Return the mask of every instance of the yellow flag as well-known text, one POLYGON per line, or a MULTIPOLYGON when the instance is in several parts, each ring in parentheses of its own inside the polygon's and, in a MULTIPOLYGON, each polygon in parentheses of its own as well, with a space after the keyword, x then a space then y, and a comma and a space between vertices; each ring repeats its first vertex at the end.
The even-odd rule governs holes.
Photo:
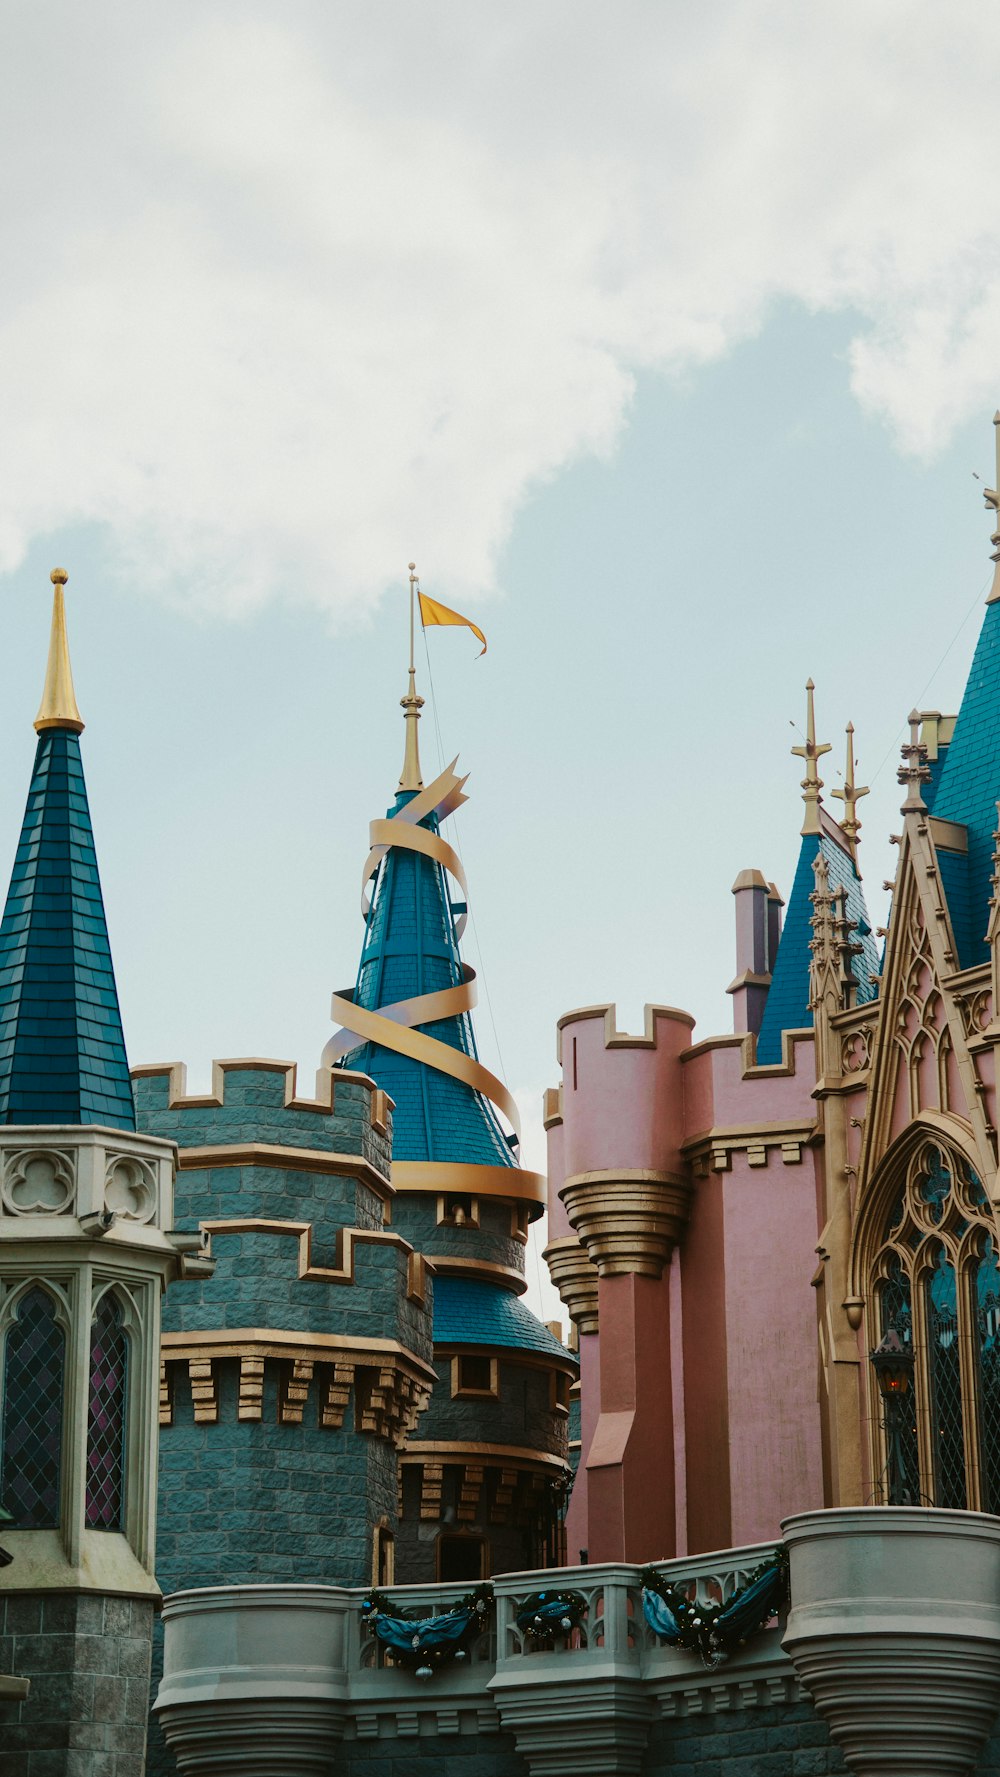
POLYGON ((445 606, 418 590, 420 608, 421 622, 424 628, 437 625, 456 625, 468 627, 483 644, 480 659, 487 650, 486 638, 480 628, 468 618, 445 606))

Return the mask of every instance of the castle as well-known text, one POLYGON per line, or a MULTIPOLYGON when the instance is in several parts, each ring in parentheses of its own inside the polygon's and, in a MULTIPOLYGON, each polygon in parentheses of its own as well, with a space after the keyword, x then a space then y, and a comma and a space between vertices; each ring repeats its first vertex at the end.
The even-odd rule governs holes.
POLYGON ((829 1771, 1000 1774, 1000 1278, 996 1085, 1000 1021, 1000 517, 992 533, 994 579, 959 715, 914 711, 902 753, 899 855, 887 930, 871 929, 859 863, 859 801, 850 728, 839 819, 824 801, 812 684, 807 689, 801 852, 787 900, 757 867, 735 878, 734 1033, 698 1039, 684 1010, 652 1004, 640 1034, 620 1032, 611 1004, 569 1012, 558 1025, 561 1080, 547 1095, 548 1185, 519 1165, 515 1105, 475 1052, 473 976, 459 953, 468 890, 445 824, 465 796, 453 765, 425 786, 416 743, 421 706, 410 661, 403 772, 391 807, 372 823, 363 877, 364 940, 354 988, 338 992, 314 1096, 281 1061, 219 1061, 210 1094, 189 1096, 179 1066, 127 1071, 79 754, 60 577, 29 805, 0 937, 0 1268, 3 1362, 1 1640, 0 1744, 23 1772, 141 1777, 150 1655, 156 1643, 150 1771, 497 1777, 731 1769, 735 1777, 821 1777, 829 1771), (549 1266, 576 1330, 577 1357, 522 1304, 524 1237, 547 1201, 549 1266), (790 1610, 769 1623, 790 1560, 790 1610), (151 1617, 163 1589, 163 1666, 151 1617))

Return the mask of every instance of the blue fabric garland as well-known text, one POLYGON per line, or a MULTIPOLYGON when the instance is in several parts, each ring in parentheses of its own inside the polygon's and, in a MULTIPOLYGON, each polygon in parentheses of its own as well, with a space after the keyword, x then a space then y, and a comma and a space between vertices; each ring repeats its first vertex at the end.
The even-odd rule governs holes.
POLYGON ((466 1657, 469 1645, 483 1629, 493 1609, 493 1587, 484 1583, 462 1598, 447 1612, 421 1619, 409 1619, 396 1615, 391 1601, 386 1594, 374 1590, 361 1602, 362 1620, 369 1634, 392 1654, 394 1663, 413 1669, 418 1677, 429 1678, 437 1667, 466 1657))
POLYGON ((770 1559, 749 1574, 743 1586, 724 1604, 699 1604, 691 1599, 683 1585, 670 1584, 652 1567, 645 1568, 640 1577, 644 1617, 661 1643, 697 1651, 707 1667, 717 1666, 751 1635, 764 1627, 788 1596, 788 1557, 784 1547, 779 1547, 770 1559))

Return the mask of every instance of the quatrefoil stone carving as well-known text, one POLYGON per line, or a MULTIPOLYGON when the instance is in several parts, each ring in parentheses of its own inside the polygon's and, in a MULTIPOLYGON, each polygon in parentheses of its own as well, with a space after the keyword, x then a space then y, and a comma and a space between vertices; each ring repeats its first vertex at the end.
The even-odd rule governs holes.
POLYGON ((3 1181, 0 1191, 5 1209, 12 1215, 56 1215, 71 1208, 75 1189, 75 1176, 72 1155, 55 1150, 29 1149, 8 1156, 3 1169, 3 1181))

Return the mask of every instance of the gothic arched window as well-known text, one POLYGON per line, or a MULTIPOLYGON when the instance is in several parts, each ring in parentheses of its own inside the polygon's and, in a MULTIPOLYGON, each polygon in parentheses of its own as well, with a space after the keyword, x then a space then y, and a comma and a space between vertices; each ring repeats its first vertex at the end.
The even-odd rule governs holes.
POLYGON ((66 1341, 53 1298, 41 1286, 33 1286, 20 1300, 5 1337, 3 1371, 2 1453, 0 1457, 0 1499, 19 1529, 56 1528, 59 1518, 66 1341))
MULTIPOLYGON (((913 1153, 884 1226, 873 1277, 879 1339, 892 1329, 914 1356, 913 1390, 896 1402, 898 1436, 895 1451, 897 1498, 951 1508, 1000 1509, 1000 1270, 991 1208, 980 1181, 965 1160, 930 1140, 913 1153)), ((887 1451, 883 1450, 876 1496, 885 1491, 887 1451)))
POLYGON ((87 1527, 117 1531, 124 1527, 128 1366, 129 1344, 120 1305, 110 1291, 104 1294, 99 1303, 91 1326, 85 1520, 87 1527))

